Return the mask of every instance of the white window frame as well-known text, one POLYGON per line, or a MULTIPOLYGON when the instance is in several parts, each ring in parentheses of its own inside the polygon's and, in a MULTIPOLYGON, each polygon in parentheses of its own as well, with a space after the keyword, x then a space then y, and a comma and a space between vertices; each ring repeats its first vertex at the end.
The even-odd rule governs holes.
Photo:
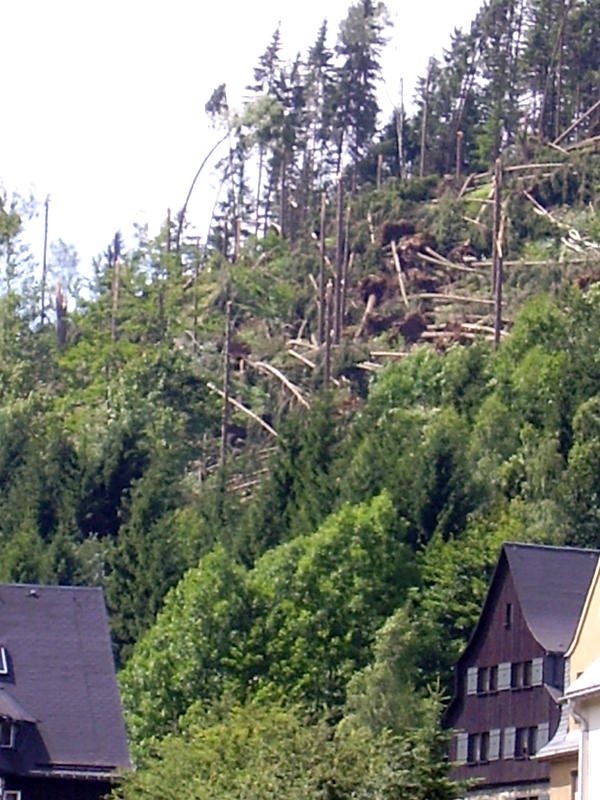
POLYGON ((13 749, 15 741, 15 725, 12 720, 2 719, 0 724, 8 724, 10 727, 10 731, 9 742, 6 744, 2 744, 0 741, 0 749, 13 749))
POLYGON ((2 795, 2 800, 21 800, 21 790, 5 790, 2 795))
POLYGON ((8 656, 7 651, 5 646, 0 646, 0 675, 9 675, 9 667, 8 656))

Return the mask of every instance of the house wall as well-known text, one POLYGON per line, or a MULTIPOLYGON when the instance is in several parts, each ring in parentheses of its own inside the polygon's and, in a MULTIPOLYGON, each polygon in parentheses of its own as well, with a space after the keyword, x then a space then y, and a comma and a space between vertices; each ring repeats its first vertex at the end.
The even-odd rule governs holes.
POLYGON ((113 788, 110 782, 98 780, 36 779, 14 776, 6 776, 5 781, 5 790, 19 790, 22 794, 22 800, 102 800, 113 788))
MULTIPOLYGON (((554 685, 560 692, 563 683, 564 661, 560 656, 548 657, 531 634, 522 614, 514 585, 504 557, 499 563, 496 578, 484 606, 482 620, 466 651, 458 664, 456 694, 445 720, 448 726, 472 735, 481 732, 499 731, 500 747, 497 757, 475 763, 456 763, 452 770, 452 777, 457 780, 478 780, 481 786, 509 785, 521 787, 515 797, 528 797, 527 784, 546 784, 549 776, 549 765, 545 762, 524 757, 515 757, 514 745, 511 753, 510 730, 544 726, 546 739, 554 734, 559 721, 559 712, 554 700, 543 683, 554 685), (490 692, 468 693, 469 669, 521 663, 542 658, 543 670, 539 685, 516 688, 509 687, 490 692), (510 606, 510 624, 507 625, 507 610, 510 606)), ((460 750, 465 748, 456 734, 451 745, 450 757, 453 762, 460 760, 460 750)))
POLYGON ((559 760, 554 760, 550 765, 550 783, 549 800, 574 800, 573 793, 573 775, 577 770, 577 756, 576 754, 571 757, 559 760))
POLYGON ((587 767, 587 794, 584 800, 597 800, 600 796, 600 699, 595 695, 589 702, 585 704, 587 715, 589 731, 586 738, 588 751, 587 756, 583 762, 587 767))
POLYGON ((586 607, 573 644, 570 649, 569 657, 570 665, 570 682, 572 682, 590 666, 600 655, 600 641, 598 635, 600 628, 600 588, 598 584, 598 575, 596 572, 586 603, 586 607))

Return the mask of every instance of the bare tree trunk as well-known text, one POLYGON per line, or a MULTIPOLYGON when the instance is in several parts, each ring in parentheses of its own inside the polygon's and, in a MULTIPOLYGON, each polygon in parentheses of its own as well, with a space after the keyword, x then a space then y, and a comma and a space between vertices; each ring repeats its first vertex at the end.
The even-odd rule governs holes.
POLYGON ((43 255, 41 289, 41 304, 40 315, 42 326, 45 319, 45 297, 47 281, 47 255, 48 233, 49 201, 49 197, 47 197, 45 203, 44 230, 43 255))
POLYGON ((332 339, 331 335, 332 321, 332 286, 331 281, 328 281, 326 289, 325 300, 325 307, 326 311, 325 318, 325 342, 324 365, 324 385, 328 388, 331 377, 331 349, 332 339))
POLYGON ((286 155, 284 151, 282 155, 280 182, 280 206, 279 210, 280 224, 280 232, 282 238, 287 238, 289 233, 288 218, 287 186, 286 173, 286 155))
POLYGON ((419 173, 419 177, 424 177, 425 171, 425 156, 427 136, 427 131, 429 95, 429 89, 431 74, 431 62, 429 62, 426 80, 422 119, 421 124, 420 151, 419 173))
POLYGON ((235 218, 234 226, 235 224, 234 235, 234 250, 233 259, 235 263, 239 260, 241 249, 241 220, 239 216, 235 218))
POLYGON ((459 130, 456 136, 456 176, 457 180, 460 180, 462 172, 463 157, 464 143, 464 136, 463 132, 459 130))
POLYGON ((197 352, 198 330, 198 314, 199 308, 198 287, 198 283, 200 268, 200 258, 197 252, 194 267, 193 301, 193 323, 194 351, 197 352))
POLYGON ((264 149, 261 143, 259 147, 259 158, 257 184, 255 218, 255 234, 257 237, 260 229, 260 195, 262 188, 263 161, 264 159, 264 149))
POLYGON ((227 456, 227 436, 229 424, 229 401, 230 379, 230 360, 229 356, 230 350, 231 326, 231 301, 228 300, 226 306, 226 314, 225 337, 223 351, 223 390, 222 388, 223 404, 221 430, 220 457, 220 465, 222 473, 224 472, 227 456))
POLYGON ((377 159, 376 182, 376 188, 380 190, 382 182, 383 160, 383 154, 379 152, 377 159))
POLYGON ((113 259, 112 272, 111 293, 112 297, 111 320, 111 338, 114 343, 118 337, 118 327, 117 320, 119 299, 120 277, 120 261, 119 257, 116 253, 113 259))
POLYGON ((325 242, 326 212, 326 193, 322 191, 321 198, 320 231, 320 238, 319 242, 320 250, 320 259, 318 289, 318 322, 317 341, 319 345, 323 344, 326 318, 325 285, 325 242))
POLYGON ((56 289, 55 309, 56 315, 56 333, 57 343, 60 349, 66 344, 67 327, 66 319, 67 315, 67 305, 59 282, 56 289))
POLYGON ((394 113, 397 141, 397 149, 399 170, 398 173, 400 179, 404 179, 405 175, 404 144, 403 136, 404 124, 404 111, 403 88, 403 78, 400 81, 400 107, 395 109, 394 113))
POLYGON ((498 348, 500 340, 502 321, 502 294, 503 272, 502 231, 502 161, 498 158, 495 163, 494 188, 493 227, 493 245, 492 256, 494 308, 494 346, 498 348))
POLYGON ((351 203, 348 202, 345 215, 344 238, 344 242, 342 274, 341 307, 341 316, 342 322, 345 318, 348 279, 348 274, 350 266, 350 261, 352 257, 350 253, 350 229, 351 207, 351 203))
POLYGON ((550 63, 548 67, 548 72, 542 97, 538 127, 538 138, 543 141, 544 125, 544 119, 551 87, 551 77, 553 73, 552 65, 557 57, 560 59, 559 51, 562 47, 563 33, 566 20, 569 10, 570 0, 563 2, 563 11, 550 63))
POLYGON ((338 178, 336 212, 336 249, 335 270, 334 303, 334 329, 333 340, 335 344, 339 344, 341 336, 342 322, 342 282, 344 250, 343 239, 343 227, 344 223, 343 214, 344 192, 343 179, 340 173, 338 178))

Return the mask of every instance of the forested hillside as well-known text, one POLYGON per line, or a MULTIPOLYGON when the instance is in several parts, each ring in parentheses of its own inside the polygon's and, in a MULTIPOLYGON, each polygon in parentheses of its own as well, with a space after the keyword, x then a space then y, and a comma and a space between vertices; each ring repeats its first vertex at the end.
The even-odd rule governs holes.
POLYGON ((103 585, 106 592, 131 743, 139 769, 118 791, 125 798, 452 798, 439 719, 452 687, 452 667, 476 620, 502 540, 600 547, 600 215, 600 98, 600 4, 595 0, 489 0, 466 32, 454 32, 442 61, 432 59, 420 83, 415 115, 406 114, 400 98, 391 119, 382 119, 377 102, 381 49, 390 30, 383 5, 359 0, 331 38, 325 22, 312 45, 292 63, 283 61, 278 30, 258 60, 242 110, 229 109, 225 85, 218 86, 205 108, 227 153, 219 164, 223 186, 206 241, 190 235, 184 207, 153 240, 144 229, 129 250, 117 233, 97 261, 87 288, 68 244, 56 243, 43 270, 35 264, 22 238, 30 203, 5 191, 0 200, 0 505, 0 580, 103 585))

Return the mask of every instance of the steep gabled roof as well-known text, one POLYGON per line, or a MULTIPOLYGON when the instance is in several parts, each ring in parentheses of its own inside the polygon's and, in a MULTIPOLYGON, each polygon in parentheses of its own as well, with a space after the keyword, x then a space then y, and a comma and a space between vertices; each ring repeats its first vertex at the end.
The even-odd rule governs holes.
POLYGON ((0 770, 28 773, 59 773, 67 769, 75 773, 104 776, 129 767, 129 757, 120 701, 117 689, 112 651, 102 590, 97 588, 35 586, 31 585, 0 585, 0 647, 4 648, 8 668, 6 674, 0 675, 0 714, 20 722, 15 749, 0 749, 0 770))
POLYGON ((596 550, 509 543, 503 546, 523 614, 530 631, 539 644, 548 652, 566 652, 575 633, 600 553, 596 550))

